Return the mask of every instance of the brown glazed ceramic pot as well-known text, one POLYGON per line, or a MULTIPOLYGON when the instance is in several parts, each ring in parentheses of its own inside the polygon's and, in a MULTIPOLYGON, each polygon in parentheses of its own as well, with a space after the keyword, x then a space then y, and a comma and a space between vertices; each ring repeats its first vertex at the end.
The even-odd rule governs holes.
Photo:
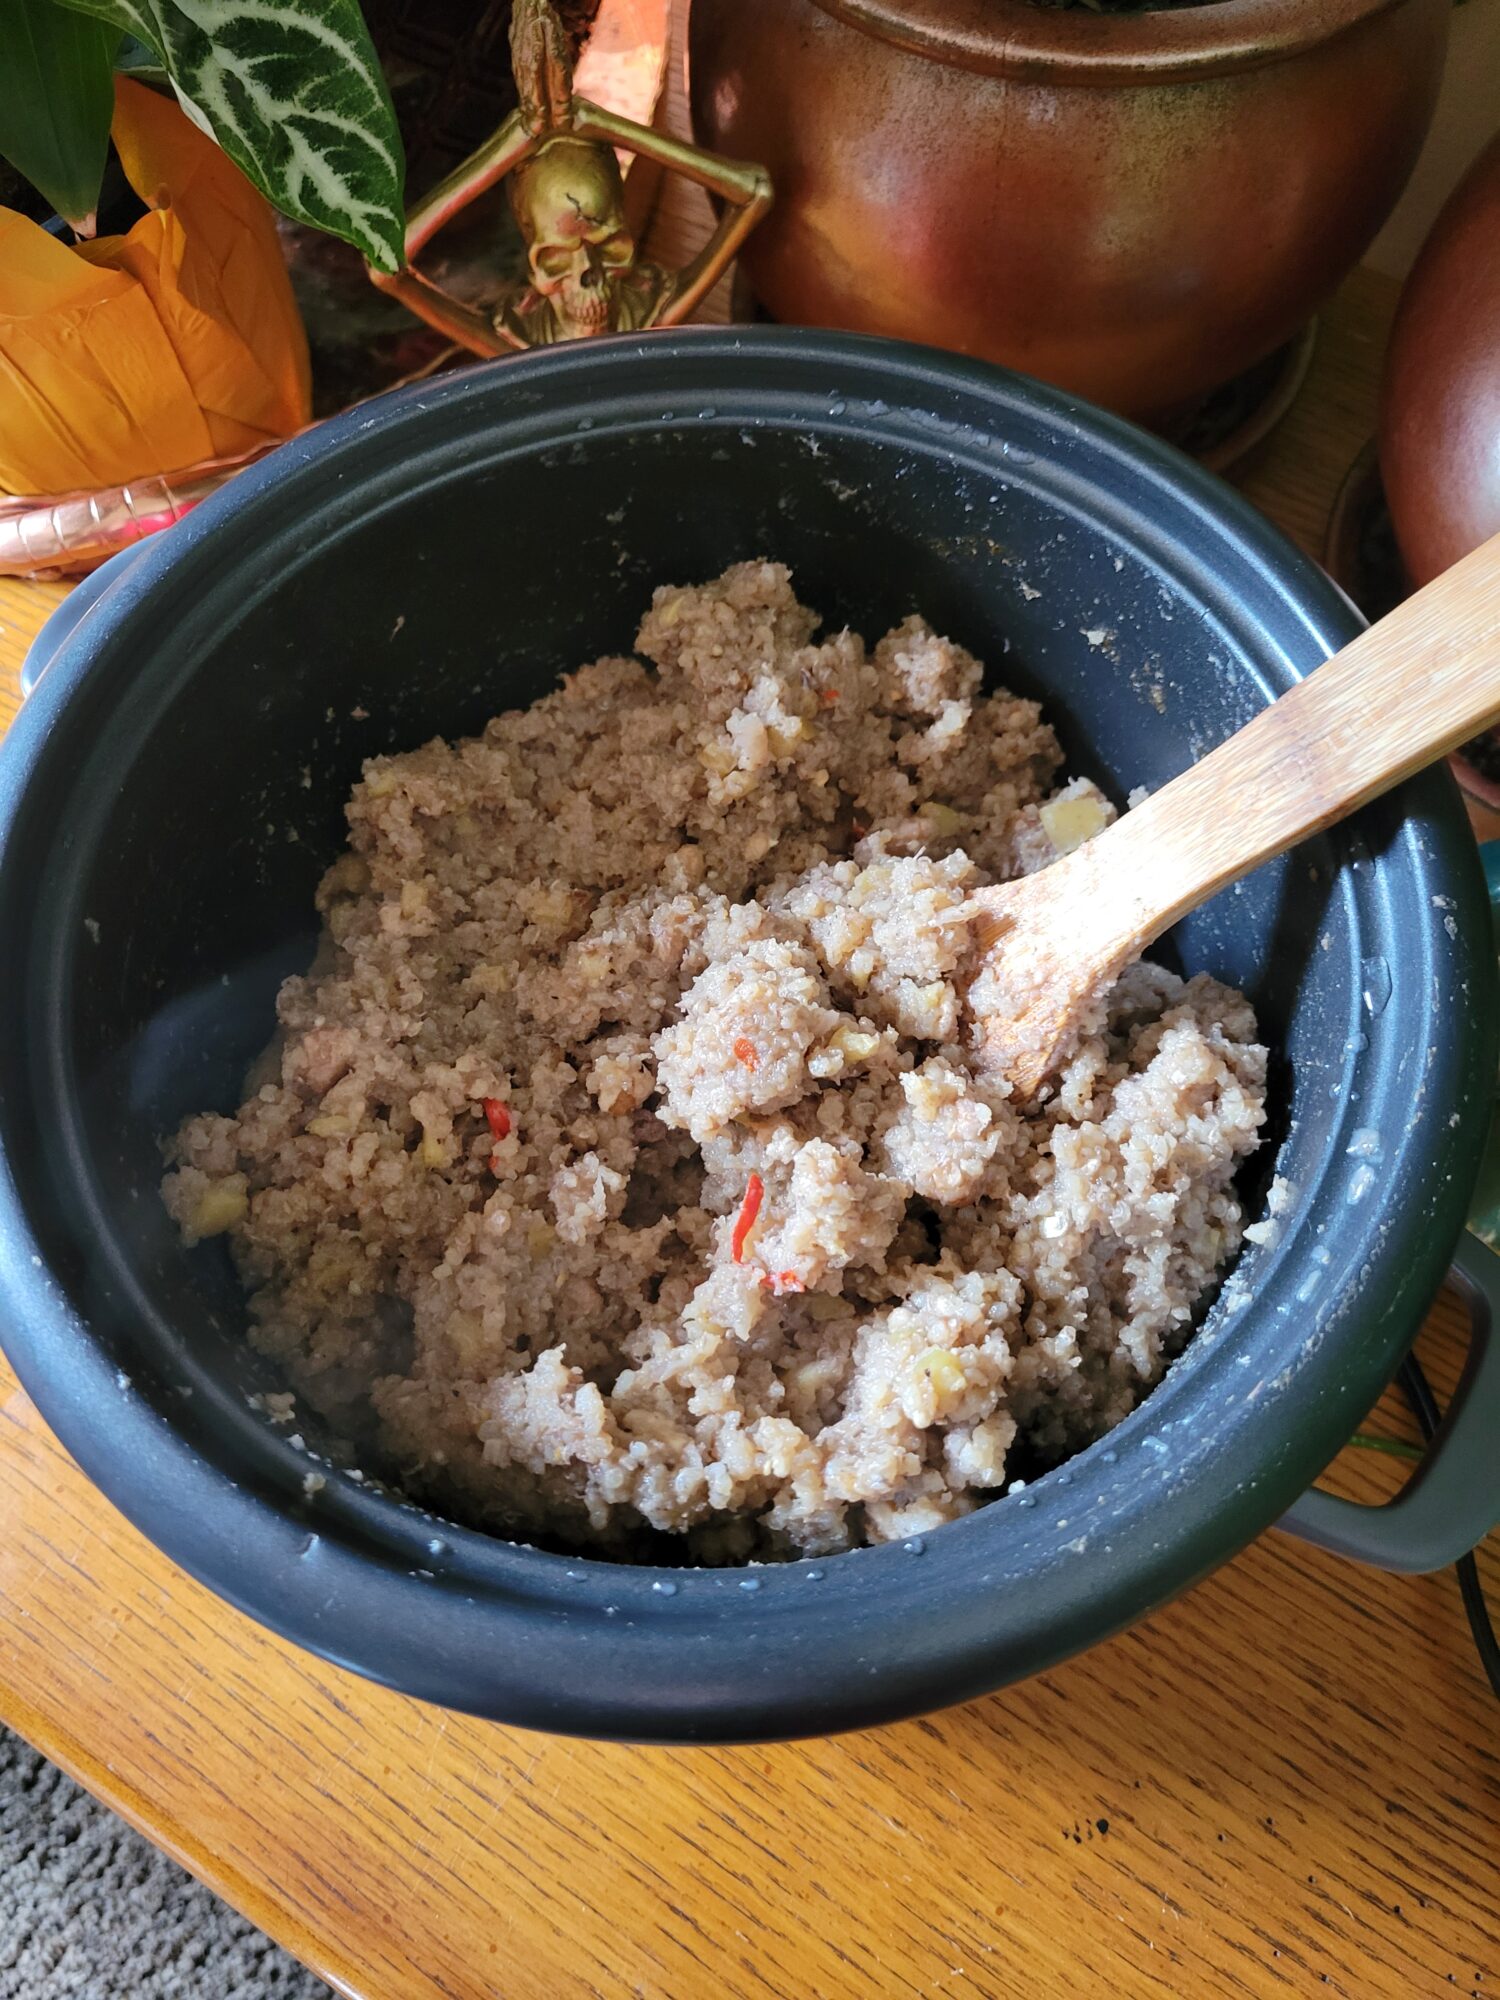
POLYGON ((1496 136, 1446 203, 1407 281, 1393 328, 1382 388, 1379 440, 1382 479, 1405 566, 1414 585, 1422 585, 1500 529, 1500 141, 1496 136))
POLYGON ((690 95, 701 143, 769 166, 778 202, 743 254, 750 286, 775 318, 926 340, 1030 372, 1135 416, 1174 414, 1285 342, 1359 258, 1402 189, 1430 120, 1441 72, 1452 0, 1223 0, 1164 11, 1111 15, 995 0, 693 0, 690 95))
MULTIPOLYGON (((1495 137, 1446 203, 1407 280, 1395 321, 1385 367, 1378 435, 1381 478, 1404 565, 1413 585, 1424 584, 1500 529, 1500 140, 1495 137)), ((1492 731, 1451 761, 1462 786, 1491 808, 1500 811, 1500 731, 1492 731)))

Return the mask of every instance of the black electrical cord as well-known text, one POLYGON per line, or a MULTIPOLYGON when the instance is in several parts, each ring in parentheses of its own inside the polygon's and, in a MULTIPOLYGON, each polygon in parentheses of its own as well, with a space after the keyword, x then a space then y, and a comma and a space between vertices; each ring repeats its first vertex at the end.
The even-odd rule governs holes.
MULTIPOLYGON (((1456 1565, 1463 1603, 1480 1661, 1493 1693, 1500 1699, 1500 1651, 1474 1554, 1470 1552, 1459 1559, 1456 1565)), ((1431 1441, 1442 1419, 1424 1371, 1413 1352, 1403 1362, 1398 1379, 1426 1440, 1431 1441)))

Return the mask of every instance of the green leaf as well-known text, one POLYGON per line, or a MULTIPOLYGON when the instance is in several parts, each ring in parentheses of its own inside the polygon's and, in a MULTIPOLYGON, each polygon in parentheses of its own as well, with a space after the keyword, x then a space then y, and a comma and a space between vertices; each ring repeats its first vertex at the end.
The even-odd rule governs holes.
POLYGON ((396 270, 402 261, 404 160, 394 109, 357 0, 63 0, 63 4, 110 21, 158 53, 184 106, 267 197, 287 215, 350 242, 381 270, 396 270))
POLYGON ((116 27, 75 14, 49 0, 0 0, 0 153, 78 232, 91 235, 105 163, 113 104, 112 62, 121 37, 116 27))
POLYGON ((145 39, 143 32, 146 16, 142 7, 134 4, 134 0, 58 0, 58 4, 103 20, 140 39, 145 39))

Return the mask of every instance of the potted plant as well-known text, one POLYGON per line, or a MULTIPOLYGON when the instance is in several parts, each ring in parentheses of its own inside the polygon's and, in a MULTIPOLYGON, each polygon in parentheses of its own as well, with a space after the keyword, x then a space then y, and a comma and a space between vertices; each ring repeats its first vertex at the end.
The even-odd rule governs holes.
POLYGON ((122 193, 112 197, 120 226, 71 241, 13 208, 0 207, 0 494, 50 497, 0 501, 0 569, 12 536, 20 546, 23 569, 49 566, 75 521, 85 539, 157 518, 187 496, 172 485, 178 475, 238 464, 281 441, 308 421, 308 356, 269 207, 218 147, 167 97, 123 77, 107 93, 122 193))
POLYGON ((744 253, 744 271, 760 304, 779 320, 836 325, 936 342, 1033 373, 1141 418, 1167 420, 1289 340, 1362 253, 1401 191, 1428 125, 1442 69, 1450 0, 861 0, 693 0, 690 95, 701 143, 766 163, 778 190, 777 207, 744 253))
MULTIPOLYGON (((399 269, 405 238, 406 135, 414 150, 418 192, 449 169, 516 102, 507 46, 512 0, 368 0, 369 24, 357 0, 257 0, 253 8, 190 9, 174 0, 0 0, 0 510, 0 574, 76 574, 142 533, 167 525, 240 464, 308 422, 451 355, 452 347, 369 286, 367 272, 399 269), (314 398, 303 324, 312 335, 317 394, 314 398)), ((627 115, 652 117, 664 69, 667 0, 554 0, 573 53, 594 30, 583 85, 627 115)), ((447 251, 469 283, 484 285, 515 233, 502 204, 447 251)), ((651 189, 641 174, 629 186, 637 224, 651 189)))
POLYGON ((0 570, 73 571, 174 518, 235 465, 300 428, 310 417, 308 356, 269 207, 336 236, 383 269, 401 258, 403 157, 391 99, 356 0, 257 0, 254 9, 224 8, 209 31, 177 0, 5 0, 0 9, 0 157, 41 199, 0 209, 0 487, 0 570), (110 210, 99 233, 101 192, 108 188, 110 210))

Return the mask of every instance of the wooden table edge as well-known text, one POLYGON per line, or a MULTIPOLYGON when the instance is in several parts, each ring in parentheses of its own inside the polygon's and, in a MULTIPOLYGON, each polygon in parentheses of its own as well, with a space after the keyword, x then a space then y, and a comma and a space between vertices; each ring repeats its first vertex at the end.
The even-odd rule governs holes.
POLYGON ((180 1867, 201 1882, 347 2000, 370 2000, 366 1989, 353 1977, 353 1969, 328 1951, 311 1927, 255 1883, 247 1873, 222 1862, 207 1849, 187 1846, 151 1809, 150 1801, 112 1771, 109 1765, 11 1687, 0 1682, 0 1721, 180 1867))

